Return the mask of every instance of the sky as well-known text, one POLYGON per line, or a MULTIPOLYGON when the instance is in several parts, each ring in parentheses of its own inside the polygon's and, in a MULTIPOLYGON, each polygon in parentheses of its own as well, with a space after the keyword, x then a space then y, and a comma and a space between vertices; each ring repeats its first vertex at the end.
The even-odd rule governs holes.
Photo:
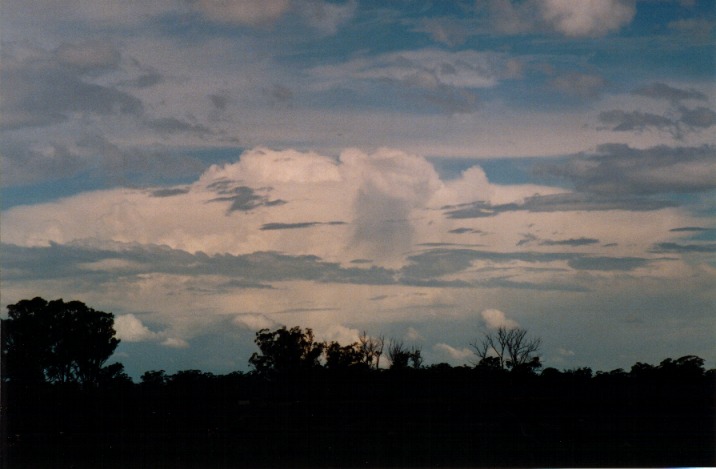
POLYGON ((716 368, 716 9, 712 0, 495 0, 485 1, 167 0, 118 2, 110 0, 4 0, 0 9, 0 308, 27 298, 81 300, 93 308, 113 313, 120 344, 114 356, 135 379, 147 370, 248 371, 257 329, 299 326, 313 329, 318 339, 349 344, 362 331, 421 348, 426 363, 473 364, 472 344, 499 326, 521 327, 542 340, 541 359, 546 368, 610 370, 694 353, 716 368))

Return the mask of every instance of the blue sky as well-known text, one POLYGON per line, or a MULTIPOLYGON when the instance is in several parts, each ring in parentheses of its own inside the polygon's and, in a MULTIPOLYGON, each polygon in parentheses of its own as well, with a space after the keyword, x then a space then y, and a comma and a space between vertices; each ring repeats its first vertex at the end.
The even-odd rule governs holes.
POLYGON ((313 328, 319 338, 349 343, 363 330, 421 347, 428 363, 465 364, 474 360, 469 344, 491 328, 516 324, 543 338, 542 360, 547 367, 611 369, 695 353, 715 366, 716 298, 716 99, 715 8, 711 1, 559 0, 488 1, 162 0, 148 2, 6 0, 1 8, 0 211, 2 306, 35 296, 82 300, 94 308, 114 312, 121 343, 116 356, 134 377, 149 369, 247 370, 257 328, 300 325, 313 328))

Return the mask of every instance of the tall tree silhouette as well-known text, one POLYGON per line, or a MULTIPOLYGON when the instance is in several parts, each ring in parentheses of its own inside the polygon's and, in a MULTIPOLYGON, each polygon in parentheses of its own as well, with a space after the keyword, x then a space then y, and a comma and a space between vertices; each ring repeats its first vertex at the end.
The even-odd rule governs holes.
POLYGON ((313 368, 319 366, 319 359, 323 353, 325 345, 314 341, 313 331, 309 328, 304 331, 298 326, 288 329, 284 326, 272 332, 268 329, 262 329, 256 332, 255 342, 261 353, 255 353, 250 357, 249 362, 258 372, 263 373, 273 371, 277 372, 294 371, 313 368))
POLYGON ((8 306, 8 319, 4 322, 6 338, 5 349, 7 369, 6 378, 13 381, 31 384, 44 382, 59 383, 77 383, 85 385, 94 385, 109 374, 118 374, 117 366, 104 368, 104 365, 119 344, 119 339, 115 338, 114 321, 114 314, 94 310, 79 301, 65 302, 61 299, 48 302, 42 298, 38 297, 31 300, 23 300, 8 306))
POLYGON ((520 328, 509 328, 502 326, 493 333, 485 333, 481 341, 470 344, 480 360, 479 364, 483 366, 496 367, 505 370, 532 370, 541 366, 537 353, 541 345, 541 338, 527 339, 527 330, 520 328))

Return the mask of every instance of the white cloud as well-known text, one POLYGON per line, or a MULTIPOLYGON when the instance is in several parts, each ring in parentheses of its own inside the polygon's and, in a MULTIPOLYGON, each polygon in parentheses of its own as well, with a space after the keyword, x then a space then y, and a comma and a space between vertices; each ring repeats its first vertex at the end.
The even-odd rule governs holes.
POLYGON ((124 314, 116 316, 114 323, 114 327, 118 338, 127 342, 139 342, 157 340, 159 336, 157 333, 152 331, 142 323, 142 321, 133 314, 124 314))
POLYGON ((240 326, 248 329, 252 331, 256 331, 267 328, 269 329, 276 326, 276 322, 262 314, 256 313, 245 313, 237 316, 233 319, 233 323, 240 326))
POLYGON ((488 328, 495 329, 502 327, 509 329, 511 329, 519 327, 519 324, 515 321, 506 317, 505 313, 499 310, 495 309, 486 309, 481 312, 481 316, 488 328))
POLYGON ((489 10, 492 14, 494 25, 499 31, 510 34, 517 34, 545 30, 551 30, 569 37, 586 37, 601 36, 617 30, 630 22, 636 13, 635 0, 530 0, 523 2, 519 2, 508 0, 496 0, 489 3, 489 10))
POLYGON ((170 337, 161 342, 161 345, 171 348, 183 349, 189 347, 189 343, 183 339, 179 338, 170 337))
POLYGON ((421 334, 419 330, 412 326, 410 326, 406 332, 405 335, 406 339, 412 341, 422 341, 424 338, 422 334, 421 334))
POLYGON ((467 347, 464 347, 460 349, 451 346, 445 343, 438 343, 433 346, 434 350, 444 356, 448 357, 452 360, 464 363, 470 363, 476 359, 476 356, 473 350, 467 347))
POLYGON ((539 2, 543 19, 553 26, 555 30, 571 37, 590 36, 600 36, 616 30, 629 23, 636 13, 635 2, 631 0, 545 0, 539 2))

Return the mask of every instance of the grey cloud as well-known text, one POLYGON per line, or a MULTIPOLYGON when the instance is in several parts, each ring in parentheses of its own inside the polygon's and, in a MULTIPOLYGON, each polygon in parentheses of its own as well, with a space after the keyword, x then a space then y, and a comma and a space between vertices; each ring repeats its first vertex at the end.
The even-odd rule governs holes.
POLYGON ((189 192, 190 188, 166 188, 164 189, 159 189, 152 191, 151 195, 154 197, 168 197, 185 194, 189 192))
POLYGON ((225 95, 211 94, 209 98, 214 107, 220 111, 225 111, 229 102, 229 98, 225 95))
POLYGON ((676 139, 682 139, 687 133, 696 132, 716 125, 716 112, 706 107, 700 107, 692 109, 681 106, 676 110, 678 116, 673 118, 651 113, 635 111, 612 110, 601 112, 598 117, 601 123, 610 125, 612 131, 623 132, 643 132, 648 130, 667 131, 676 139))
POLYGON ((212 133, 210 129, 202 125, 189 123, 173 117, 166 118, 161 118, 148 120, 145 125, 149 128, 160 133, 166 134, 181 133, 188 132, 203 135, 211 134, 212 133))
POLYGON ((205 167, 204 163, 192 157, 181 155, 158 146, 152 149, 121 148, 107 140, 102 134, 87 134, 74 141, 48 141, 42 151, 29 147, 25 141, 8 138, 2 142, 3 160, 3 182, 5 186, 20 185, 70 177, 83 173, 89 178, 100 180, 109 185, 126 184, 131 177, 133 183, 150 184, 155 183, 157 178, 173 178, 194 175, 205 167))
POLYGON ((346 222, 336 221, 330 222, 310 222, 288 223, 268 223, 263 225, 260 229, 264 231, 275 230, 297 229, 308 228, 316 226, 325 225, 344 225, 346 222))
POLYGON ((482 230, 469 228, 463 228, 465 227, 461 228, 457 228, 449 231, 449 233, 458 234, 463 234, 467 233, 474 234, 480 234, 484 233, 482 230))
POLYGON ((75 68, 81 73, 101 72, 106 70, 115 68, 119 65, 121 57, 119 50, 115 48, 112 44, 104 41, 89 41, 76 44, 63 43, 56 49, 53 52, 59 64, 69 67, 75 68))
POLYGON ((648 265, 651 261, 649 259, 633 257, 576 257, 568 261, 568 265, 574 269, 579 270, 614 271, 628 271, 648 265))
POLYGON ((137 88, 148 88, 163 82, 164 78, 162 75, 155 71, 149 71, 138 76, 138 77, 127 80, 121 81, 119 84, 123 86, 137 88))
POLYGON ((708 228, 698 227, 677 227, 679 228, 674 228, 669 231, 674 232, 698 232, 709 231, 709 229, 708 228))
POLYGON ((549 246, 572 246, 574 247, 590 245, 599 243, 599 240, 592 238, 586 238, 582 237, 584 238, 580 238, 561 240, 544 240, 539 243, 540 245, 549 246))
POLYGON ((643 131, 652 128, 672 130, 676 124, 672 119, 652 113, 646 113, 638 111, 633 111, 611 110, 609 111, 604 111, 599 114, 599 120, 603 123, 613 125, 611 130, 616 131, 643 131))
POLYGON ((562 164, 541 167, 539 171, 571 180, 579 190, 593 193, 608 198, 629 195, 643 195, 675 192, 679 193, 698 192, 716 189, 716 148, 706 145, 698 147, 679 147, 659 146, 646 149, 636 149, 623 144, 605 144, 598 147, 596 155, 579 155, 562 164))
POLYGON ((716 112, 710 109, 703 107, 699 107, 695 109, 680 108, 681 115, 680 122, 692 128, 707 128, 716 125, 716 112))
POLYGON ((480 287, 495 288, 524 289, 530 290, 545 291, 579 292, 589 292, 590 289, 580 285, 560 282, 544 282, 540 283, 536 282, 529 282, 512 280, 508 277, 499 277, 483 281, 476 285, 480 287))
POLYGON ((657 243, 652 249, 651 252, 658 253, 716 253, 716 243, 685 244, 680 244, 671 242, 657 243))
MULTIPOLYGON (((526 198, 522 204, 513 203, 493 205, 480 201, 463 205, 458 208, 446 207, 446 217, 454 219, 465 219, 491 217, 506 212, 520 211, 539 212, 576 211, 628 210, 637 211, 648 211, 657 210, 676 205, 671 202, 644 198, 626 197, 616 195, 606 194, 566 193, 562 194, 538 195, 526 198)), ((545 166, 541 171, 564 176, 564 171, 562 167, 555 168, 545 166)))
POLYGON ((0 93, 3 97, 0 127, 8 129, 49 125, 65 121, 71 113, 89 113, 101 115, 118 114, 140 115, 143 111, 143 105, 139 99, 114 87, 100 85, 86 81, 87 76, 93 73, 98 73, 114 66, 115 55, 113 50, 104 51, 100 50, 93 55, 87 51, 87 56, 82 55, 84 48, 90 46, 76 46, 64 45, 53 52, 36 52, 35 56, 28 58, 19 58, 14 55, 12 47, 2 51, 2 60, 4 65, 3 78, 0 82, 0 93))
POLYGON ((149 273, 163 273, 185 275, 220 275, 232 278, 233 286, 247 285, 251 287, 271 288, 270 282, 293 280, 307 280, 325 283, 395 284, 394 272, 379 267, 363 268, 343 268, 339 264, 322 261, 319 257, 309 255, 291 256, 273 252, 257 252, 245 255, 231 255, 227 254, 210 256, 200 252, 193 254, 163 246, 130 244, 118 244, 111 246, 98 247, 80 243, 66 245, 52 244, 47 247, 23 247, 2 243, 0 247, 3 255, 3 278, 8 281, 15 281, 63 278, 89 279, 98 282, 115 281, 118 276, 134 276, 149 273), (101 261, 123 261, 120 267, 102 269, 101 261))
POLYGON ((471 34, 471 30, 464 22, 454 18, 443 17, 441 18, 424 18, 412 31, 426 33, 431 37, 433 41, 441 43, 451 47, 458 46, 464 43, 471 34))
POLYGON ((551 85, 556 89, 564 93, 581 98, 595 98, 600 94, 606 85, 606 80, 602 77, 598 75, 579 73, 570 73, 556 78, 551 81, 551 85))
POLYGON ((263 94, 269 98, 273 102, 278 104, 287 103, 293 99, 294 95, 292 90, 284 86, 277 84, 275 84, 270 87, 263 89, 263 94))
POLYGON ((683 100, 693 99, 694 100, 707 100, 707 97, 703 93, 693 89, 683 89, 672 87, 666 84, 657 82, 636 89, 632 91, 632 94, 637 95, 644 96, 655 99, 660 99, 669 101, 673 103, 677 103, 683 100))
POLYGON ((228 212, 241 211, 249 211, 262 206, 273 206, 282 205, 288 202, 278 199, 272 200, 266 195, 259 195, 252 187, 243 186, 233 187, 232 181, 218 181, 209 185, 209 189, 213 189, 224 196, 211 199, 210 202, 231 202, 228 212))

